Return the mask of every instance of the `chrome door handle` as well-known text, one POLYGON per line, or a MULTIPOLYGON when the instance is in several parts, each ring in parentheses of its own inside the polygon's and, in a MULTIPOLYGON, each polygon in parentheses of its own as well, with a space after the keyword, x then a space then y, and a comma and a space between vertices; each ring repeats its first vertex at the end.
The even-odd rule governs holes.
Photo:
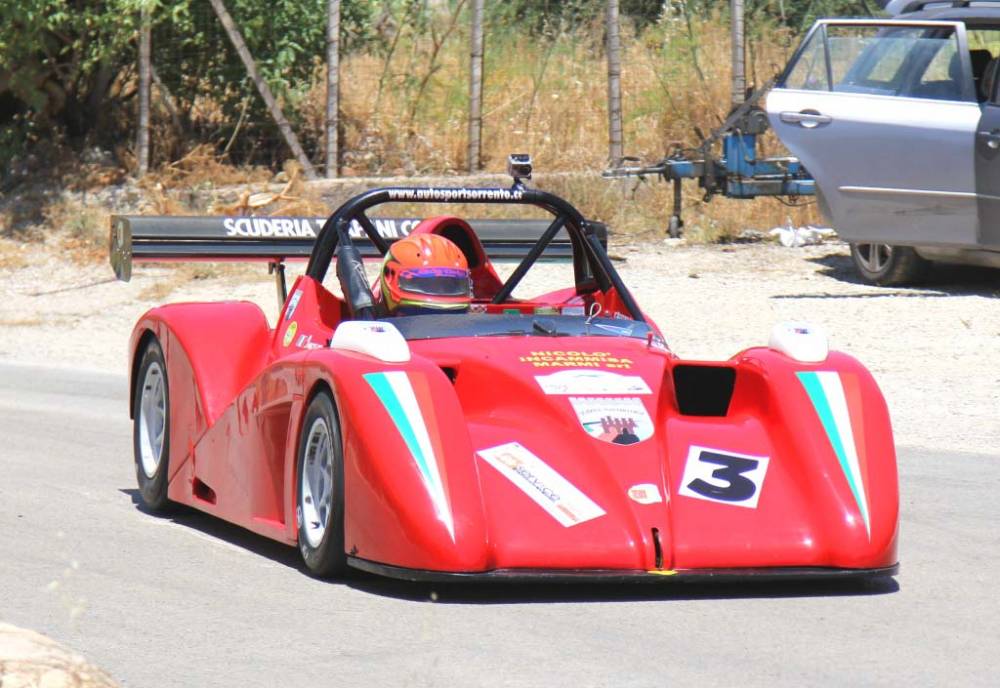
POLYGON ((832 117, 820 113, 815 111, 810 111, 795 112, 788 111, 782 112, 779 115, 782 122, 793 124, 798 124, 804 128, 814 128, 820 125, 830 124, 833 120, 832 117))
POLYGON ((1000 149, 1000 130, 994 130, 990 132, 979 132, 978 136, 985 141, 986 146, 991 149, 994 150, 1000 149))

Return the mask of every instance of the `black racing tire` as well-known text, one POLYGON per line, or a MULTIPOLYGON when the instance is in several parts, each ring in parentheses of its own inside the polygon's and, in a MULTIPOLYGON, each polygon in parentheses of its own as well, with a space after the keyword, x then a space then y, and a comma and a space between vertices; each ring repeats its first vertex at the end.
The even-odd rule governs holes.
POLYGON ((309 574, 319 578, 343 577, 347 569, 344 528, 344 478, 343 447, 338 414, 329 393, 322 391, 314 396, 306 410, 298 442, 295 500, 299 550, 309 574))
POLYGON ((141 501, 146 510, 155 513, 165 513, 170 505, 167 494, 170 448, 170 408, 169 385, 164 357, 158 340, 154 337, 148 341, 142 352, 135 382, 134 395, 133 444, 136 475, 141 501))
POLYGON ((866 282, 882 286, 894 286, 920 283, 929 272, 931 262, 918 255, 913 248, 905 246, 894 246, 876 243, 851 243, 851 257, 858 272, 866 282))

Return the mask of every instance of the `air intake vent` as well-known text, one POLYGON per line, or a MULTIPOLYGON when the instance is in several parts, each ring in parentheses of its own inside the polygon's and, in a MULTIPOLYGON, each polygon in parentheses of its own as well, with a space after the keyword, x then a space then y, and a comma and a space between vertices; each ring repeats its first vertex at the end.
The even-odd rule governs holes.
POLYGON ((681 414, 693 416, 723 416, 727 415, 735 384, 736 370, 731 367, 688 365, 678 365, 673 370, 673 378, 676 397, 681 414))

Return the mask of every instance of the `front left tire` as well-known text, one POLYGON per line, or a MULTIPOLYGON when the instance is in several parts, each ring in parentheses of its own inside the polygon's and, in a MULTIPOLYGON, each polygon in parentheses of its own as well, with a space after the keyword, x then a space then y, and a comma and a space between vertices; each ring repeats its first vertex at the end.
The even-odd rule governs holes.
POLYGON ((152 338, 146 345, 141 356, 133 399, 134 405, 133 438, 134 458, 137 481, 142 503, 149 512, 160 513, 166 511, 169 504, 167 497, 167 478, 169 461, 170 439, 169 435, 170 419, 169 388, 166 366, 161 347, 156 339, 152 338))
POLYGON ((299 436, 296 481, 296 513, 299 549, 307 569, 313 576, 324 578, 343 575, 347 568, 344 541, 344 486, 343 451, 339 419, 330 395, 323 390, 314 396, 307 409, 299 436))

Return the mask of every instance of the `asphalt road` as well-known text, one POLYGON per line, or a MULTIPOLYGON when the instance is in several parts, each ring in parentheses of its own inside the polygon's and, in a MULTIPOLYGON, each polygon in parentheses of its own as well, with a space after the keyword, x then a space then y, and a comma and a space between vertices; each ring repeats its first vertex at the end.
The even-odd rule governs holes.
POLYGON ((771 585, 712 587, 436 587, 390 582, 360 574, 346 583, 319 582, 301 572, 297 552, 188 510, 167 521, 147 515, 136 508, 124 377, 0 364, 0 620, 49 634, 104 667, 125 686, 478 686, 997 685, 996 663, 1000 650, 1000 538, 1000 457, 900 448, 902 572, 896 581, 877 587, 853 585, 771 585))

